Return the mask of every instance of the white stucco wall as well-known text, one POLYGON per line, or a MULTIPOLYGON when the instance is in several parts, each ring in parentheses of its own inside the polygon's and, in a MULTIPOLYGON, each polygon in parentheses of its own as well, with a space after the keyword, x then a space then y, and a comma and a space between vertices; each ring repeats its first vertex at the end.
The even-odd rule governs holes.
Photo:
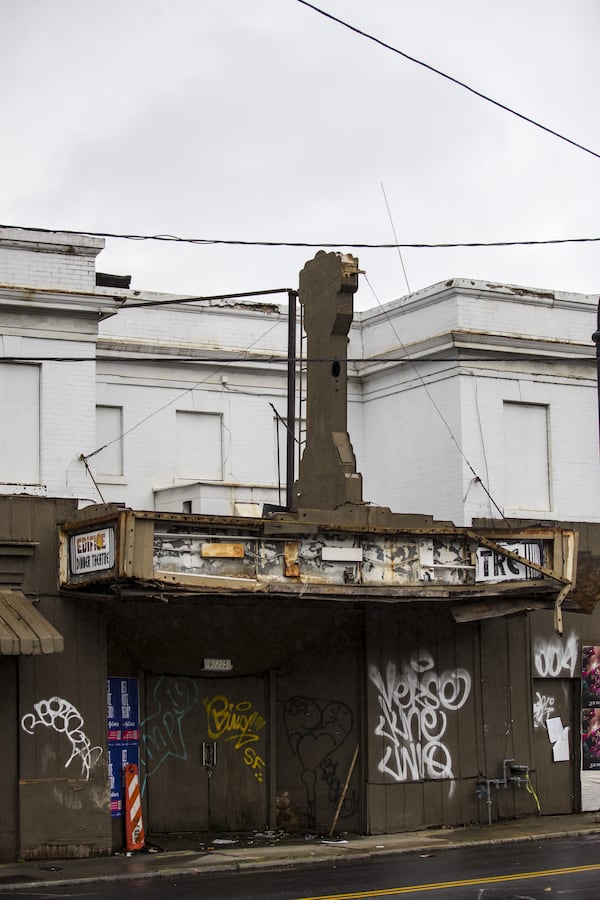
MULTIPOLYGON (((287 295, 255 304, 219 301, 204 304, 127 309, 127 303, 161 300, 170 296, 93 287, 93 262, 103 242, 82 238, 74 254, 60 248, 60 234, 47 237, 7 234, 0 232, 0 278, 19 278, 30 267, 35 304, 17 283, 0 288, 0 360, 26 360, 40 366, 40 491, 53 495, 122 502, 135 508, 180 510, 186 500, 193 511, 233 513, 235 503, 280 502, 279 478, 285 484, 285 439, 280 432, 280 472, 278 478, 276 410, 286 416, 287 295), (219 415, 222 423, 222 478, 208 484, 199 460, 198 476, 182 478, 177 469, 177 411, 219 415), (123 473, 108 476, 97 467, 96 405, 123 409, 123 473), (85 455, 102 497, 80 456, 85 455), (116 314, 99 322, 101 309, 116 314), (70 272, 59 268, 66 259, 70 272)), ((381 308, 357 314, 350 333, 349 364, 348 428, 363 481, 363 500, 403 512, 428 514, 463 525, 475 517, 500 515, 483 486, 506 516, 591 521, 600 519, 600 475, 595 360, 591 334, 595 330, 597 298, 453 279, 381 308), (549 509, 506 508, 507 479, 503 416, 506 401, 547 407, 550 493, 549 509)), ((530 449, 523 435, 523 455, 530 449)))

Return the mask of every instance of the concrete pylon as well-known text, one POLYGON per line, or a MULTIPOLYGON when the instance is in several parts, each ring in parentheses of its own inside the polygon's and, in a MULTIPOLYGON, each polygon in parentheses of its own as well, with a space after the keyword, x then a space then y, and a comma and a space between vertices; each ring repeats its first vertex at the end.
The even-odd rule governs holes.
POLYGON ((356 460, 347 429, 347 356, 348 334, 353 317, 353 296, 358 287, 358 259, 352 255, 321 251, 300 271, 299 296, 304 312, 304 327, 307 337, 307 421, 306 444, 299 468, 299 476, 294 486, 295 509, 335 509, 346 503, 362 503, 362 476, 356 472, 356 460))

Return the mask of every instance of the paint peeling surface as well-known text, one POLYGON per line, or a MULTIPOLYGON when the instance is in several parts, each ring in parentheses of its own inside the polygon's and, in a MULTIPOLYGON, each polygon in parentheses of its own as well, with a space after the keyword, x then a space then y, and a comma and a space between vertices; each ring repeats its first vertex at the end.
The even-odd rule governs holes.
MULTIPOLYGON (((476 576, 478 581, 493 582, 501 582, 513 580, 527 580, 537 577, 536 570, 528 567, 524 564, 495 550, 485 547, 477 547, 477 565, 476 576)), ((503 541, 499 545, 538 565, 542 565, 542 549, 539 542, 527 541, 515 541, 509 542, 503 541)))
POLYGON ((570 588, 576 571, 576 533, 550 527, 523 528, 497 537, 490 531, 478 532, 445 524, 422 523, 396 531, 394 513, 381 525, 354 527, 351 523, 309 522, 297 518, 265 519, 202 516, 115 510, 110 518, 117 537, 115 569, 110 575, 94 572, 73 577, 69 554, 75 536, 108 527, 108 514, 103 507, 103 517, 65 525, 61 537, 61 583, 64 588, 130 580, 142 587, 144 582, 197 591, 227 590, 319 596, 355 596, 359 586, 362 598, 383 596, 431 599, 456 599, 463 590, 466 597, 484 590, 488 596, 507 595, 507 591, 535 590, 547 594, 570 588))
MULTIPOLYGON (((257 578, 256 558, 257 550, 255 541, 249 539, 245 542, 242 556, 233 557, 207 556, 203 551, 207 541, 204 536, 196 537, 188 535, 176 536, 164 536, 158 533, 154 542, 154 566, 157 571, 169 573, 179 573, 189 575, 201 575, 216 577, 222 576, 238 578, 257 578)), ((224 547, 230 547, 230 542, 214 540, 211 545, 215 547, 222 543, 224 547)))
MULTIPOLYGON (((206 539, 204 535, 155 536, 153 561, 155 577, 165 574, 213 578, 224 578, 253 580, 259 585, 286 580, 288 584, 295 578, 302 584, 386 586, 437 585, 473 585, 480 582, 521 581, 541 578, 539 572, 485 547, 474 548, 466 538, 447 536, 377 536, 359 534, 351 536, 330 533, 296 541, 293 572, 287 561, 287 542, 246 537, 235 546, 244 547, 237 557, 222 555, 207 556, 203 549, 206 539)), ((549 549, 540 541, 526 545, 511 544, 512 552, 522 549, 529 559, 540 565, 549 555, 549 549)), ((211 547, 218 547, 221 539, 225 548, 231 546, 227 539, 213 536, 211 547)))

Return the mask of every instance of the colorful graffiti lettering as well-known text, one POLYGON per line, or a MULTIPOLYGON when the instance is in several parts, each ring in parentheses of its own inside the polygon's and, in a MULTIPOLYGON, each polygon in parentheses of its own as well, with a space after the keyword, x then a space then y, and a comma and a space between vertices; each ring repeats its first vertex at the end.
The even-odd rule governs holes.
POLYGON ((80 760, 82 776, 89 780, 91 767, 97 763, 103 751, 100 746, 92 747, 89 739, 83 730, 84 720, 81 714, 73 704, 59 697, 55 696, 46 700, 42 700, 34 704, 34 713, 28 713, 21 718, 21 725, 24 731, 30 734, 37 725, 42 725, 65 735, 71 744, 72 752, 65 765, 66 769, 77 756, 80 760))
POLYGON ((239 749, 248 744, 259 740, 259 732, 264 728, 266 721, 256 711, 252 711, 252 704, 248 701, 242 701, 235 704, 223 695, 218 695, 211 698, 205 698, 204 703, 207 713, 208 735, 213 740, 218 740, 227 734, 226 741, 235 741, 235 748, 239 749))
MULTIPOLYGON (((466 703, 471 690, 471 675, 464 669, 448 670, 438 675, 434 670, 434 660, 428 652, 414 656, 400 673, 394 662, 388 662, 384 678, 375 666, 370 666, 369 675, 379 693, 378 700, 382 711, 374 733, 387 739, 383 756, 378 765, 379 771, 390 776, 397 781, 432 779, 453 779, 451 752, 443 741, 448 719, 446 711, 457 711, 466 703)), ((453 783, 450 788, 451 795, 454 789, 453 783)))
POLYGON ((572 633, 566 640, 556 636, 550 639, 537 639, 534 646, 534 663, 536 674, 540 677, 574 676, 578 660, 578 644, 576 634, 572 633))
POLYGON ((198 698, 198 686, 191 678, 166 679, 162 676, 156 683, 153 694, 156 710, 141 723, 141 737, 146 749, 146 770, 143 782, 145 788, 145 778, 157 771, 167 758, 174 757, 184 760, 188 758, 182 731, 182 719, 192 709, 198 698))
POLYGON ((243 758, 244 762, 252 771, 258 781, 262 782, 264 777, 263 772, 266 766, 265 760, 249 745, 260 740, 260 733, 266 725, 266 721, 257 711, 253 710, 251 702, 247 701, 232 702, 224 695, 215 695, 213 698, 204 698, 204 705, 206 710, 208 735, 211 740, 216 741, 223 739, 233 744, 235 750, 244 749, 243 758))
POLYGON ((252 769, 254 775, 261 784, 264 779, 263 770, 266 766, 264 759, 258 755, 253 747, 246 747, 244 751, 244 761, 246 765, 252 769))
POLYGON ((318 771, 331 777, 332 753, 343 744, 353 728, 353 717, 351 709, 343 702, 296 696, 289 699, 284 706, 284 721, 289 744, 293 752, 298 758, 302 767, 301 778, 306 790, 307 828, 316 828, 316 788, 318 771), (324 771, 323 766, 327 759, 328 767, 324 771))

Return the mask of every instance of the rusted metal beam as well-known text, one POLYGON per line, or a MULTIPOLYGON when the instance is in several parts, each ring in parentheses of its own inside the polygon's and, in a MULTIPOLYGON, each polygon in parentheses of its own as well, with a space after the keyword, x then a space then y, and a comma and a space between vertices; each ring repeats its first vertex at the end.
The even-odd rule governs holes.
POLYGON ((295 422, 296 367, 296 352, 297 292, 290 290, 288 294, 288 352, 287 375, 287 431, 286 454, 286 507, 288 511, 292 511, 294 507, 293 487, 295 476, 295 437, 296 433, 295 422))

